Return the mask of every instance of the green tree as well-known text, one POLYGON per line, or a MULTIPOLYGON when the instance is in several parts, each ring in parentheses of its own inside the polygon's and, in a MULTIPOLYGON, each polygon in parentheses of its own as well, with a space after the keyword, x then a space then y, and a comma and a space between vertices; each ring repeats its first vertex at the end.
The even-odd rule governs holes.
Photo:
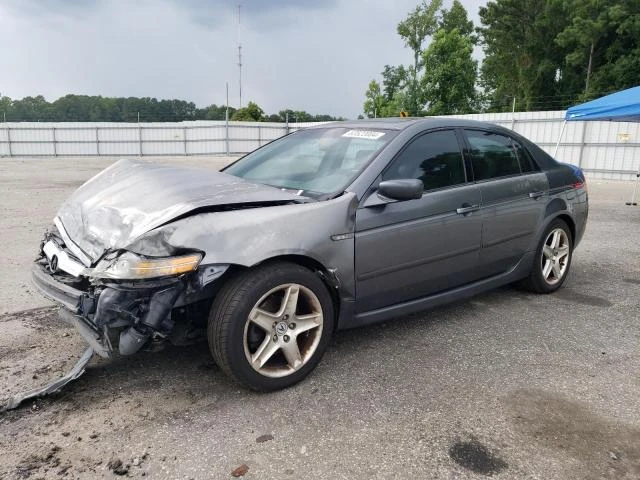
POLYGON ((382 74, 383 79, 382 83, 384 96, 387 101, 391 101, 398 93, 404 91, 410 83, 409 71, 403 65, 393 66, 385 65, 382 74))
MULTIPOLYGON (((199 120, 225 120, 226 106, 213 104, 203 108, 197 108, 193 102, 176 99, 159 99, 148 97, 109 97, 68 94, 50 103, 42 96, 26 97, 21 100, 13 100, 8 97, 0 96, 0 121, 6 116, 7 121, 72 121, 76 122, 93 121, 114 121, 135 122, 139 120, 147 122, 165 122, 199 120)), ((232 120, 259 121, 271 121, 284 122, 287 110, 267 117, 259 106, 251 101, 245 108, 238 111, 232 107, 228 109, 232 120)), ((314 115, 304 111, 288 110, 291 121, 305 122, 332 121, 338 118, 326 114, 314 115)))
POLYGON ((314 121, 313 116, 304 111, 295 111, 291 109, 286 109, 279 112, 279 118, 278 122, 287 122, 287 118, 290 123, 309 122, 314 121))
POLYGON ((487 3, 479 12, 483 26, 479 29, 482 39, 485 56, 481 69, 481 82, 490 104, 489 110, 500 109, 510 104, 514 96, 525 109, 554 109, 563 108, 562 99, 568 100, 572 83, 572 72, 561 70, 564 63, 564 53, 553 40, 566 27, 570 13, 566 0, 531 0, 527 2, 520 0, 495 0, 487 3))
POLYGON ((52 119, 58 121, 92 121, 96 119, 90 116, 91 106, 98 106, 98 97, 93 97, 78 95, 67 95, 58 99, 51 104, 52 119))
MULTIPOLYGON (((213 104, 198 110, 197 115, 199 119, 210 120, 225 120, 226 116, 226 105, 219 105, 213 104)), ((232 117, 236 110, 235 108, 229 106, 229 118, 232 117)))
POLYGON ((390 101, 386 102, 382 109, 382 114, 379 116, 386 117, 396 117, 400 116, 400 111, 406 111, 406 106, 409 102, 407 94, 408 90, 404 89, 396 92, 393 97, 390 101))
POLYGON ((582 79, 581 99, 585 100, 606 92, 628 88, 637 84, 640 72, 640 7, 637 0, 569 0, 569 8, 572 14, 570 24, 556 37, 556 43, 565 50, 567 69, 574 69, 576 76, 582 79))
POLYGON ((340 119, 340 118, 325 114, 314 115, 304 111, 296 111, 289 109, 279 111, 278 115, 274 114, 269 117, 269 121, 280 122, 285 122, 288 117, 289 122, 311 122, 334 121, 340 119))
POLYGON ((319 115, 314 115, 313 120, 313 121, 318 122, 333 121, 337 121, 346 120, 342 117, 337 117, 325 114, 317 114, 319 115))
POLYGON ((428 104, 428 114, 433 115, 472 113, 476 107, 476 94, 475 87, 477 71, 477 61, 472 59, 473 44, 470 38, 461 34, 456 28, 449 31, 442 29, 436 32, 432 42, 423 54, 423 62, 425 66, 425 73, 421 80, 424 98, 428 104))
POLYGON ((255 103, 250 101, 247 105, 248 106, 238 109, 232 116, 231 120, 236 121, 261 121, 264 115, 264 111, 255 103))
POLYGON ((11 113, 12 101, 10 97, 0 95, 0 121, 2 121, 8 117, 10 118, 11 113))
POLYGON ((471 39, 473 44, 477 44, 477 38, 475 35, 475 28, 473 22, 469 20, 467 11, 459 0, 454 0, 452 6, 449 10, 442 9, 441 14, 441 19, 439 23, 439 28, 448 32, 457 29, 461 36, 465 36, 471 39))
POLYGON ((386 105, 385 99, 381 92, 380 84, 373 79, 369 84, 368 88, 365 94, 365 100, 363 108, 366 117, 371 118, 382 116, 383 110, 386 105))
POLYGON ((418 114, 421 109, 419 102, 420 95, 418 91, 418 77, 422 68, 420 61, 423 45, 427 37, 433 35, 438 26, 439 14, 439 10, 442 4, 442 0, 423 0, 408 16, 397 25, 397 32, 405 42, 405 45, 412 50, 414 57, 414 63, 411 69, 412 80, 408 97, 410 102, 407 106, 411 115, 414 116, 418 114))
POLYGON ((29 96, 24 98, 21 100, 15 100, 12 102, 10 115, 7 114, 8 120, 10 117, 12 121, 46 121, 51 119, 51 106, 42 95, 39 95, 34 97, 29 96))
POLYGON ((293 117, 295 122, 312 122, 314 121, 314 117, 312 115, 305 111, 298 110, 293 112, 293 117))
POLYGON ((294 111, 290 109, 286 109, 278 112, 279 120, 276 121, 281 122, 285 122, 288 120, 289 122, 293 122, 295 121, 293 115, 294 115, 294 111))

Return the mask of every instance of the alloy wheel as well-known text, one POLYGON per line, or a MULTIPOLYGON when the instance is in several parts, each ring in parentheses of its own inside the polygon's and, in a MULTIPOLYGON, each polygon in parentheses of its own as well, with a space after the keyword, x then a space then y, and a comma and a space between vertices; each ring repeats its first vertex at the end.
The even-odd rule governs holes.
POLYGON ((554 285, 561 281, 565 274, 569 263, 570 255, 570 245, 567 233, 561 228, 556 228, 548 234, 543 246, 541 259, 542 265, 542 275, 545 281, 550 285, 554 285))
POLYGON ((254 370, 268 377, 284 377, 298 370, 306 364, 315 352, 322 336, 323 322, 323 313, 321 303, 312 290, 300 284, 290 283, 277 286, 261 297, 251 310, 245 324, 243 340, 245 356, 254 370))

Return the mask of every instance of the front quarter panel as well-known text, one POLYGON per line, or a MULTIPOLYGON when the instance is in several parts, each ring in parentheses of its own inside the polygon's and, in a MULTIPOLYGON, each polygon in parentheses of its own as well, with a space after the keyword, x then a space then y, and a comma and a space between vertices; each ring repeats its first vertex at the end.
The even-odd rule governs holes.
POLYGON ((357 199, 354 193, 346 193, 340 197, 330 200, 311 203, 197 214, 171 223, 147 233, 128 246, 127 250, 144 255, 153 256, 172 255, 185 250, 198 250, 204 253, 203 264, 232 264, 250 267, 269 259, 284 255, 300 255, 311 258, 320 263, 328 270, 332 270, 339 281, 341 298, 351 300, 355 297, 354 276, 354 244, 353 233, 357 199))

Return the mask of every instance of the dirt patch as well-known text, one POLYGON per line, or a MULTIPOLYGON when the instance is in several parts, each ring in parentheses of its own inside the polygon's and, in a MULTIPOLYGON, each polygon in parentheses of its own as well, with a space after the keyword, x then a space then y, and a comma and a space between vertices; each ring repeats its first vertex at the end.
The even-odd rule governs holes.
MULTIPOLYGON (((194 415, 206 408, 214 408, 220 391, 230 393, 228 381, 211 365, 210 355, 206 343, 187 347, 168 347, 160 352, 141 352, 134 357, 103 359, 94 356, 87 367, 85 375, 52 396, 26 402, 17 409, 0 414, 0 478, 14 479, 33 478, 57 478, 61 475, 76 478, 151 475, 150 470, 161 468, 163 456, 149 456, 147 443, 132 444, 128 442, 134 432, 144 432, 143 437, 149 438, 157 434, 159 426, 166 423, 186 425, 192 423, 194 415)), ((86 344, 74 329, 58 321, 55 309, 36 309, 4 316, 2 325, 5 332, 16 332, 13 338, 0 337, 0 384, 4 387, 0 399, 46 384, 64 374, 74 365, 86 344)))
POLYGON ((17 312, 0 314, 0 323, 13 320, 19 320, 30 321, 39 320, 50 316, 55 313, 58 307, 40 307, 36 308, 24 310, 17 312))
POLYGON ((73 328, 59 320, 56 308, 37 308, 11 314, 1 315, 0 322, 3 333, 0 337, 0 384, 3 388, 0 392, 0 403, 4 405, 10 397, 47 384, 63 376, 73 367, 86 347, 86 343, 73 328))
POLYGON ((578 303, 583 305, 599 307, 609 307, 613 305, 609 300, 601 297, 580 293, 568 288, 563 288, 554 293, 554 297, 570 302, 578 303))
POLYGON ((583 404, 554 393, 540 390, 519 390, 505 400, 507 404, 514 414, 513 422, 517 429, 531 440, 550 450, 555 454, 567 455, 574 459, 579 469, 575 478, 592 479, 640 479, 640 429, 604 418, 583 404))
POLYGON ((459 439, 452 444, 449 450, 449 456, 457 463, 463 467, 477 473, 489 476, 496 474, 508 467, 507 463, 492 452, 475 438, 473 437, 469 440, 463 441, 459 439))
POLYGON ((58 467, 60 464, 60 459, 58 453, 61 449, 58 445, 53 445, 40 452, 35 453, 31 453, 25 456, 18 465, 16 469, 16 475, 21 478, 29 478, 34 472, 44 468, 48 469, 58 467))

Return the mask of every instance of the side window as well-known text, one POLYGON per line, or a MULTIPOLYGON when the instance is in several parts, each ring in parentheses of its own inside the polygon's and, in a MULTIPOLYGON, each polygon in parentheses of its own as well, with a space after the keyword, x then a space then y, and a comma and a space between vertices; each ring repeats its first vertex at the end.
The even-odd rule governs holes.
POLYGON ((526 148, 518 142, 512 138, 513 147, 514 146, 517 154, 521 169, 523 173, 539 171, 539 168, 526 148))
POLYGON ((510 138, 503 135, 490 132, 474 130, 464 130, 470 147, 470 151, 475 181, 521 174, 517 156, 510 138))
POLYGON ((462 153, 454 131, 449 130, 426 133, 412 141, 399 156, 395 158, 391 165, 383 174, 383 180, 400 179, 419 179, 423 182, 425 191, 465 183, 465 177, 462 153))

